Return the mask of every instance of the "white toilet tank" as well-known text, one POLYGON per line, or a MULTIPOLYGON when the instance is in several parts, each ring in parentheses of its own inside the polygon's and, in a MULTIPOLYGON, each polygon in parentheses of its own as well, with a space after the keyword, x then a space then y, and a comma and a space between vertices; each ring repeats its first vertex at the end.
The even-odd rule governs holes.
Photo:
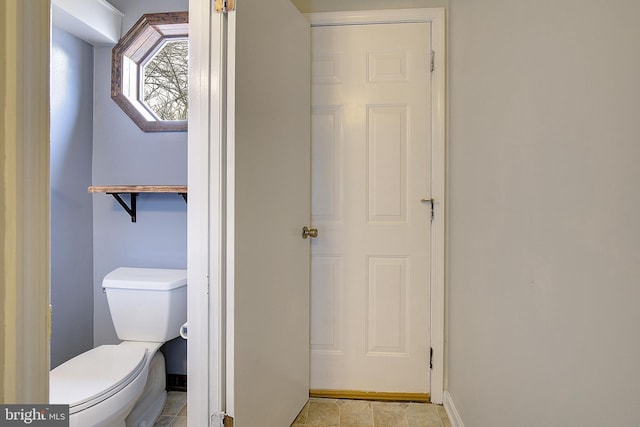
POLYGON ((109 308, 117 335, 121 340, 131 341, 166 342, 178 336, 180 327, 187 321, 187 271, 179 269, 131 268, 122 267, 107 274, 103 280, 103 288, 106 292, 109 308))

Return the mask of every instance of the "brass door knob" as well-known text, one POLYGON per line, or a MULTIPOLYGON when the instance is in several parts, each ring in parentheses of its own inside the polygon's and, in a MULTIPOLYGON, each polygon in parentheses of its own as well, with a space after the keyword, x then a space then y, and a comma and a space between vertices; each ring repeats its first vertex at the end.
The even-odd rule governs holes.
POLYGON ((307 239, 309 237, 313 238, 317 238, 318 236, 318 229, 314 228, 311 228, 311 229, 306 226, 304 226, 302 232, 302 237, 303 239, 307 239))

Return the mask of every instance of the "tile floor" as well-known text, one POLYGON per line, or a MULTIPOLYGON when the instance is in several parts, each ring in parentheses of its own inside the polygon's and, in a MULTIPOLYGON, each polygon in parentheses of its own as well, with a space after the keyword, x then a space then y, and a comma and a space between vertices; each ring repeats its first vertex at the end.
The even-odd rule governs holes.
POLYGON ((447 416, 442 406, 422 403, 384 402, 353 400, 311 398, 294 422, 291 427, 307 426, 322 427, 450 427, 447 416))
POLYGON ((154 427, 187 427, 187 399, 186 392, 169 391, 165 405, 161 415, 155 423, 154 427))
MULTIPOLYGON (((291 427, 309 426, 318 427, 451 427, 443 406, 417 403, 364 401, 358 400, 309 398, 309 402, 304 407, 291 427)), ((166 404, 161 415, 153 427, 187 427, 187 417, 186 393, 170 391, 168 395, 166 404)))

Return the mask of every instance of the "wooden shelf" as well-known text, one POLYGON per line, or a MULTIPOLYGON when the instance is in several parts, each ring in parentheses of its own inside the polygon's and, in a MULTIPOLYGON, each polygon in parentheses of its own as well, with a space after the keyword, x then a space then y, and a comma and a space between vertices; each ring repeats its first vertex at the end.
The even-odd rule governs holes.
POLYGON ((187 194, 187 186, 157 185, 111 185, 109 186, 91 186, 87 188, 90 193, 167 193, 174 193, 187 194))
POLYGON ((105 193, 113 196, 121 206, 131 217, 131 222, 136 222, 137 205, 136 203, 138 194, 143 193, 169 193, 180 194, 187 203, 187 186, 155 185, 111 185, 109 186, 91 186, 87 188, 90 193, 105 193), (121 194, 129 194, 130 200, 130 206, 122 199, 121 194))

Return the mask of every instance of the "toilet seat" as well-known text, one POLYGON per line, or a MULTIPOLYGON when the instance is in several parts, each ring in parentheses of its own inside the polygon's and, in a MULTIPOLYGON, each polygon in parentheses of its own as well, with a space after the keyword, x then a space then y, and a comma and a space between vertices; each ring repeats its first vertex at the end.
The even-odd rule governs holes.
POLYGON ((70 415, 95 405, 114 395, 133 381, 145 368, 147 349, 143 346, 103 345, 82 354, 68 361, 57 367, 50 372, 50 404, 69 404, 70 415))

